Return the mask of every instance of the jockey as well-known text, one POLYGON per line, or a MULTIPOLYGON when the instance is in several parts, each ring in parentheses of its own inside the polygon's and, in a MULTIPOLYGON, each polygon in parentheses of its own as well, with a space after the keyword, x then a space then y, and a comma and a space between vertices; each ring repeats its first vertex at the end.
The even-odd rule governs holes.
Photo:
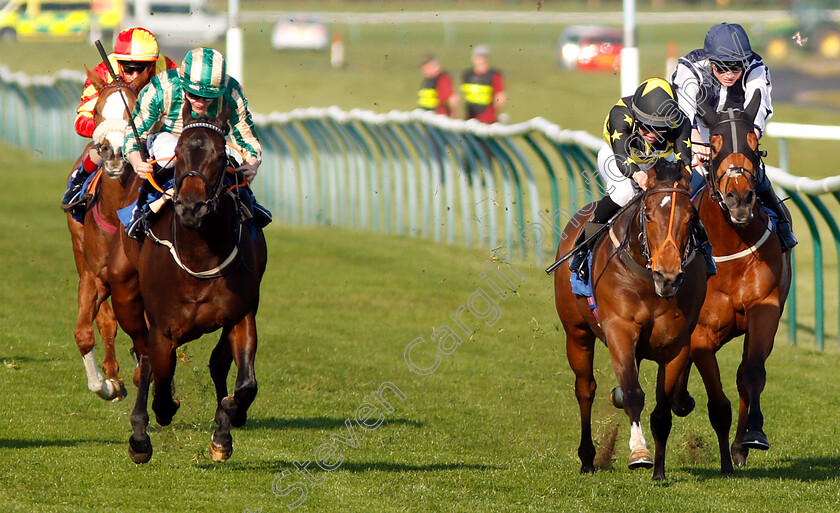
MULTIPOLYGON (((254 126, 241 85, 234 78, 227 75, 225 61, 221 53, 211 48, 197 48, 188 52, 178 70, 169 70, 154 77, 140 93, 134 114, 139 140, 132 131, 127 131, 123 151, 124 156, 139 176, 144 179, 153 172, 153 164, 142 160, 139 144, 144 140, 150 157, 157 160, 160 168, 174 171, 175 145, 184 125, 182 105, 189 101, 193 119, 202 116, 214 116, 225 107, 229 106, 229 113, 227 130, 236 144, 243 152, 245 162, 236 170, 243 173, 249 184, 253 181, 261 161, 261 145, 254 131, 254 126)), ((133 238, 141 238, 145 231, 145 219, 148 213, 146 186, 141 189, 131 222, 127 225, 126 232, 133 238)), ((260 229, 271 222, 271 213, 254 200, 249 186, 242 189, 253 208, 254 222, 260 229)))
MULTIPOLYGON (((144 28, 137 27, 126 29, 119 33, 116 39, 113 52, 108 57, 112 68, 125 83, 129 83, 150 66, 155 66, 157 72, 178 67, 176 63, 167 57, 160 58, 158 46, 155 36, 144 28)), ((78 168, 74 170, 67 190, 62 200, 65 210, 83 205, 85 200, 81 194, 82 185, 92 172, 96 170, 102 160, 96 148, 91 148, 78 168)), ((81 137, 92 138, 95 126, 94 119, 94 109, 99 93, 88 78, 86 79, 85 86, 81 96, 81 102, 77 109, 77 115, 74 125, 77 132, 81 137)), ((91 71, 108 83, 114 82, 106 65, 103 61, 91 71)))
MULTIPOLYGON (((608 222, 619 209, 629 203, 640 190, 647 190, 647 172, 659 158, 679 162, 690 172, 691 147, 690 136, 691 126, 677 105, 671 85, 661 78, 650 78, 641 83, 633 95, 621 98, 610 111, 605 121, 603 136, 607 143, 602 147, 597 156, 597 169, 605 184, 607 193, 596 205, 592 218, 579 237, 576 246, 608 222)), ((583 244, 571 259, 569 266, 585 283, 588 277, 587 255, 590 248, 583 244)), ((695 236, 706 260, 709 276, 716 272, 705 232, 697 222, 695 236)))
MULTIPOLYGON (((681 58, 671 80, 674 86, 680 108, 687 116, 692 126, 692 140, 705 143, 709 142, 709 129, 697 113, 699 104, 704 101, 718 112, 731 108, 743 110, 756 91, 760 94, 761 102, 754 123, 755 135, 760 139, 765 129, 766 123, 773 115, 770 74, 759 55, 752 51, 748 37, 741 25, 722 23, 711 27, 706 36, 703 48, 695 50, 681 58)), ((792 232, 789 213, 777 196, 766 174, 761 172, 757 189, 757 196, 761 204, 770 209, 777 218, 777 229, 784 252, 799 243, 792 232)), ((709 146, 697 144, 694 148, 696 164, 709 165, 709 146)), ((699 165, 699 169, 705 174, 705 166, 699 165)))

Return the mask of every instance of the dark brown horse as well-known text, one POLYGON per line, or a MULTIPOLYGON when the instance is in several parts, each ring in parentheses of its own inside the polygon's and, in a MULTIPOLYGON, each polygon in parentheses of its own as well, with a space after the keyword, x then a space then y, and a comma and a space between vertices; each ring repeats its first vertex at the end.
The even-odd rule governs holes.
MULTIPOLYGON (((703 106, 704 120, 710 128, 710 152, 712 164, 705 189, 694 201, 708 233, 718 271, 708 282, 705 302, 696 328, 691 338, 691 358, 701 374, 709 397, 709 413, 722 452, 728 447, 731 422, 731 405, 721 387, 719 367, 714 355, 726 342, 745 334, 742 360, 737 372, 737 386, 740 398, 738 422, 731 450, 732 458, 737 465, 745 464, 750 448, 766 450, 770 447, 763 426, 760 398, 766 379, 765 362, 771 352, 790 284, 790 252, 782 253, 779 239, 771 234, 770 220, 757 200, 756 188, 762 171, 753 121, 759 108, 760 96, 756 93, 745 110, 730 109, 717 114, 708 106, 703 106)), ((722 471, 732 472, 732 461, 722 461, 722 471)), ((683 379, 688 380, 688 368, 683 379)))
POLYGON ((88 380, 88 388, 105 400, 119 401, 127 395, 120 374, 114 348, 117 323, 108 301, 107 262, 111 241, 119 223, 115 212, 123 198, 125 185, 133 173, 128 169, 122 155, 122 144, 129 114, 135 104, 139 88, 148 82, 153 69, 147 69, 130 84, 119 82, 107 83, 94 73, 86 70, 89 79, 99 93, 94 109, 95 130, 93 140, 86 148, 74 167, 78 166, 93 145, 97 146, 103 161, 99 174, 95 179, 93 197, 87 205, 83 223, 78 222, 69 212, 67 218, 76 266, 79 276, 77 321, 73 336, 82 355, 88 380), (99 371, 94 354, 95 338, 93 327, 94 319, 98 327, 105 348, 103 364, 104 378, 99 371))
MULTIPOLYGON (((114 310, 122 328, 131 336, 140 357, 138 395, 131 419, 133 434, 129 441, 129 452, 133 462, 144 463, 152 457, 152 445, 146 430, 148 424, 147 399, 150 380, 155 381, 153 407, 159 425, 169 425, 180 403, 172 397, 171 385, 176 363, 175 348, 204 334, 221 329, 221 336, 210 357, 210 368, 217 394, 216 429, 210 444, 210 455, 214 461, 225 461, 233 451, 230 426, 244 426, 249 408, 258 391, 253 367, 257 346, 256 316, 260 283, 266 264, 266 246, 262 231, 251 227, 243 221, 240 202, 225 183, 226 156, 224 130, 229 115, 224 108, 217 119, 200 119, 186 125, 178 143, 173 197, 149 223, 149 233, 141 248, 121 230, 120 241, 113 246, 109 269, 114 310), (232 361, 236 363, 238 372, 233 396, 229 396, 226 380, 232 361)), ((184 119, 190 120, 189 102, 185 102, 184 119)))
MULTIPOLYGON (((653 480, 665 480, 665 449, 671 426, 671 409, 683 417, 691 411, 694 402, 681 390, 677 390, 679 375, 689 364, 689 338, 698 317, 705 290, 706 274, 704 262, 690 244, 693 210, 689 196, 689 181, 677 165, 662 161, 648 172, 648 188, 637 202, 617 217, 609 232, 594 248, 591 277, 599 315, 595 317, 585 297, 573 294, 568 266, 561 266, 555 274, 555 297, 556 307, 566 333, 567 358, 576 377, 575 391, 581 413, 581 439, 578 452, 582 464, 580 472, 593 472, 595 452, 591 434, 591 410, 596 390, 593 363, 596 336, 606 342, 623 397, 623 408, 631 421, 629 468, 654 467, 653 480), (650 415, 651 427, 655 443, 655 461, 651 456, 644 437, 640 419, 644 404, 644 394, 639 383, 639 364, 643 358, 659 363, 656 391, 656 406, 650 415)), ((579 212, 566 228, 557 256, 570 252, 587 217, 579 212)), ((593 212, 588 206, 582 212, 593 212)))

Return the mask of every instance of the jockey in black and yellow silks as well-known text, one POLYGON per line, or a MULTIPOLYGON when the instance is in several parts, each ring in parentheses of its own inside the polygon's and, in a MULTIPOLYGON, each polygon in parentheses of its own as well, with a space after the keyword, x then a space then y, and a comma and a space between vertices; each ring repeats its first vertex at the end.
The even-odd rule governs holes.
MULTIPOLYGON (((687 173, 691 173, 691 125, 679 108, 671 84, 660 78, 650 78, 641 83, 633 95, 620 98, 610 111, 605 121, 603 135, 607 144, 598 152, 597 169, 604 182, 607 194, 598 202, 591 220, 589 229, 582 234, 593 231, 610 220, 620 207, 627 205, 636 195, 637 191, 647 187, 647 172, 660 158, 680 163, 687 173)), ((575 272, 585 281, 586 268, 584 264, 588 249, 585 245, 570 261, 570 269, 575 272)), ((697 233, 698 241, 704 245, 709 274, 714 274, 715 270, 706 238, 704 233, 697 233)))

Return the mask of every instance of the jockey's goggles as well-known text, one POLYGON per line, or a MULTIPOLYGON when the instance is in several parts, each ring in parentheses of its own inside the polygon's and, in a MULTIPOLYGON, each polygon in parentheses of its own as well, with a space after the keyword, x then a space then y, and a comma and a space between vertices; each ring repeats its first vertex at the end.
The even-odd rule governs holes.
POLYGON ((646 132, 650 132, 660 134, 664 133, 668 129, 665 127, 656 127, 644 124, 645 123, 636 122, 639 129, 646 132))
POLYGON ((191 92, 185 90, 184 92, 186 97, 196 101, 213 101, 214 99, 215 98, 210 98, 198 95, 191 92))
POLYGON ((122 69, 125 74, 140 73, 154 63, 142 62, 120 61, 120 65, 122 69))
POLYGON ((713 68, 718 72, 724 74, 729 73, 736 74, 744 71, 744 64, 740 61, 723 62, 721 61, 710 61, 713 68))

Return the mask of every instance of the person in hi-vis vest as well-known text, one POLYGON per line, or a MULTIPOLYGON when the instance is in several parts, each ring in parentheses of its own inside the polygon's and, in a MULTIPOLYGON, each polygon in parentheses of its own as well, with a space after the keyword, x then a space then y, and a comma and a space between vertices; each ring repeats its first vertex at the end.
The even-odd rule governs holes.
POLYGON ((427 110, 431 110, 436 113, 452 117, 456 110, 458 103, 458 97, 454 90, 451 74, 442 68, 435 56, 426 53, 420 61, 420 69, 423 75, 424 79, 418 94, 418 107, 427 110))
POLYGON ((498 114, 506 102, 506 98, 502 74, 497 70, 491 67, 489 62, 490 50, 486 45, 478 45, 473 49, 472 54, 473 67, 463 72, 461 89, 465 104, 466 119, 476 119, 485 123, 493 123, 498 121, 498 114))

